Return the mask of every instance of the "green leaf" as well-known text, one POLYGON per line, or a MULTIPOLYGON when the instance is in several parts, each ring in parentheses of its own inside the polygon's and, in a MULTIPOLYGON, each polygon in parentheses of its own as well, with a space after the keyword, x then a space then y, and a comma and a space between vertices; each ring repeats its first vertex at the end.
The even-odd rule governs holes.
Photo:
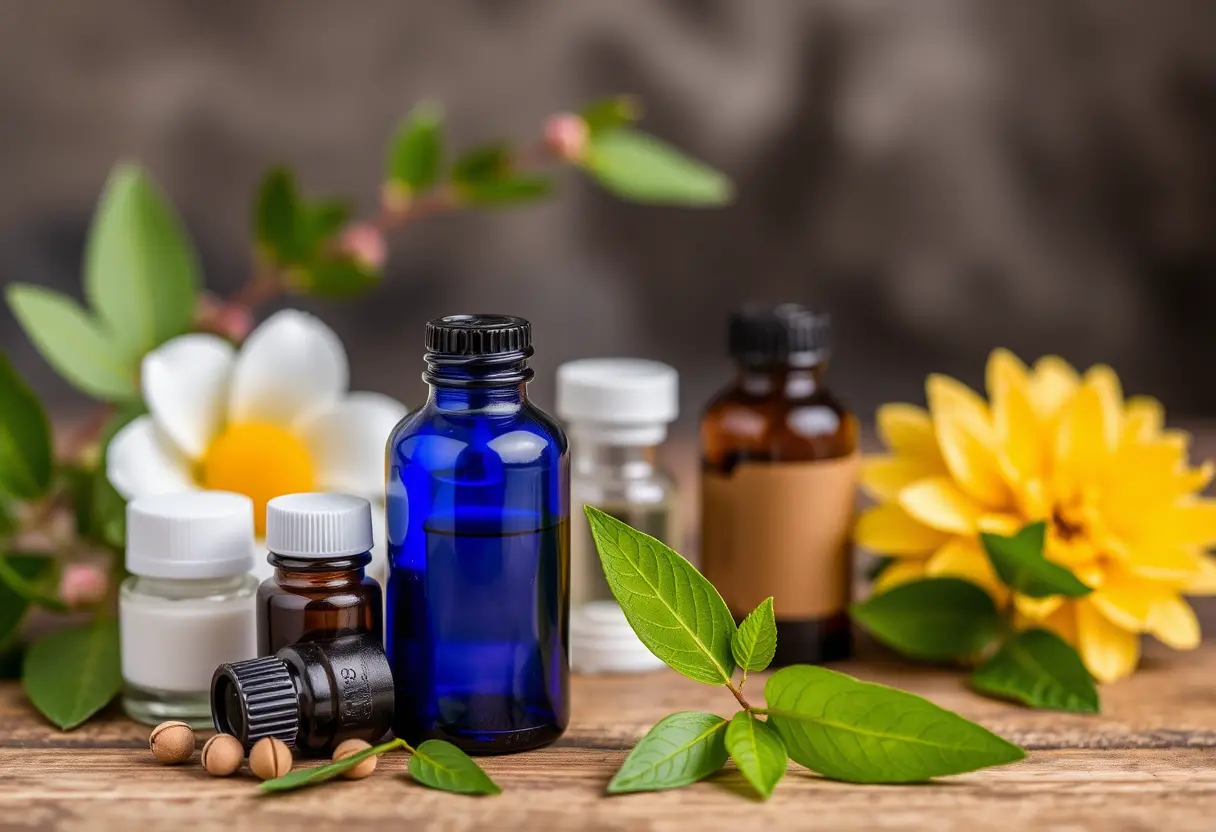
POLYGON ((763 671, 772 661, 776 651, 777 633, 773 604, 773 598, 769 597, 745 618, 733 636, 731 646, 733 655, 739 667, 747 671, 763 671))
POLYGON ((980 533, 980 539, 997 574, 1006 585, 1024 595, 1035 598, 1063 595, 1069 597, 1083 597, 1093 590, 1085 585, 1067 568, 1046 559, 1044 555, 1045 523, 1041 521, 1025 526, 1015 536, 1008 537, 992 533, 980 533))
POLYGON ((137 359, 163 342, 191 330, 201 280, 197 256, 176 214, 145 173, 136 165, 119 165, 111 172, 92 224, 85 254, 84 293, 122 353, 130 359, 137 359))
POLYGON ((323 199, 302 205, 302 221, 304 238, 308 254, 313 254, 322 245, 337 234, 348 222, 350 215, 350 208, 343 201, 331 199, 323 199))
POLYGON ((621 521, 591 506, 584 506, 608 583, 637 636, 658 657, 675 670, 697 681, 710 684, 727 684, 735 667, 731 649, 735 626, 729 610, 716 589, 692 565, 663 543, 630 527, 621 521))
POLYGON ((38 398, 17 373, 4 354, 0 352, 0 489, 22 499, 33 500, 45 494, 51 483, 53 464, 50 429, 47 417, 38 398))
POLYGON ((58 373, 80 390, 99 399, 118 402, 132 400, 139 396, 137 381, 139 357, 126 354, 109 333, 72 298, 40 286, 28 284, 11 284, 6 291, 7 300, 15 316, 39 351, 58 373))
POLYGON ((296 255, 297 219, 299 212, 299 200, 293 174, 286 167, 276 167, 267 172, 258 189, 254 207, 255 229, 257 241, 271 256, 277 262, 288 262, 296 255))
POLYGON ((851 617, 883 643, 908 656, 933 661, 943 661, 975 655, 987 647, 1000 632, 1002 619, 991 597, 980 587, 959 578, 937 577, 901 584, 850 607, 851 617))
POLYGON ((726 176, 649 135, 635 130, 617 129, 592 136, 590 147, 582 166, 606 189, 622 198, 633 202, 693 206, 710 206, 726 204, 732 200, 732 185, 726 176))
POLYGON ((630 753, 607 787, 608 793, 613 794, 670 789, 692 784, 719 770, 728 758, 725 742, 727 720, 715 715, 690 711, 672 714, 654 725, 630 753))
POLYGON ((507 206, 547 198, 553 191, 553 182, 544 176, 519 176, 493 180, 458 184, 457 189, 462 199, 469 203, 484 207, 496 207, 507 206))
POLYGON ((458 185, 469 185, 503 179, 511 173, 512 168, 509 148, 504 142, 497 142, 467 152, 457 159, 452 168, 452 181, 458 185))
POLYGON ((438 179, 442 158, 442 110, 436 105, 425 103, 417 105, 402 122, 391 145, 387 163, 388 177, 393 182, 404 184, 413 192, 422 191, 432 186, 438 179))
POLYGON ((793 666, 775 672, 765 687, 769 722, 779 732, 792 759, 829 778, 856 783, 893 783, 916 782, 1022 760, 1026 752, 986 729, 911 693, 859 680, 821 667, 793 666))
POLYGON ((731 720, 726 730, 725 745, 738 768, 764 799, 770 797, 776 785, 786 772, 788 756, 784 743, 775 729, 746 711, 739 711, 731 720))
POLYGON ((637 97, 628 95, 616 95, 592 102, 580 110, 579 114, 587 125, 589 132, 595 134, 627 126, 639 120, 642 115, 642 103, 637 97))
POLYGON ((121 550, 125 543, 126 502, 113 487, 106 474, 106 459, 109 444, 117 432, 146 411, 141 402, 121 408, 108 420, 101 432, 99 443, 102 450, 96 468, 90 473, 89 524, 84 534, 117 550, 121 550))
POLYGON ((0 582, 12 593, 26 601, 57 612, 66 612, 69 608, 54 592, 45 588, 37 578, 46 574, 46 570, 37 570, 33 578, 26 577, 26 573, 30 569, 17 566, 31 558, 41 558, 49 561, 52 571, 55 562, 42 555, 34 554, 18 554, 16 555, 0 555, 0 582))
POLYGON ((499 794, 502 790, 468 755, 457 747, 443 740, 426 740, 415 749, 409 761, 408 770, 411 777, 422 784, 439 790, 464 794, 483 795, 499 794))
MULTIPOLYGON (((14 590, 4 576, 0 574, 0 644, 7 644, 18 629, 28 609, 30 602, 26 595, 14 590)), ((55 564, 53 559, 44 555, 22 554, 10 554, 3 558, 8 568, 8 574, 16 574, 22 585, 39 586, 46 577, 55 573, 55 564)))
POLYGON ((291 283, 293 289, 303 294, 330 299, 345 299, 361 294, 379 283, 380 275, 349 257, 333 257, 303 266, 294 272, 291 283))
POLYGON ((395 739, 388 742, 364 750, 330 763, 309 768, 294 770, 283 776, 259 783, 258 790, 262 793, 273 793, 290 791, 327 781, 335 778, 354 767, 367 758, 380 755, 394 749, 408 747, 404 740, 395 739))
POLYGON ((972 680, 973 688, 982 693, 1020 702, 1030 707, 1084 713, 1100 713, 1100 698, 1093 680, 1076 650, 1051 631, 1036 628, 1023 631, 1006 643, 994 657, 975 671, 972 680))
POLYGON ((110 619, 95 622, 91 625, 58 631, 40 640, 29 649, 24 662, 24 688, 34 706, 53 723, 63 730, 70 730, 80 725, 110 702, 119 692, 122 686, 119 656, 119 633, 117 621, 110 619))

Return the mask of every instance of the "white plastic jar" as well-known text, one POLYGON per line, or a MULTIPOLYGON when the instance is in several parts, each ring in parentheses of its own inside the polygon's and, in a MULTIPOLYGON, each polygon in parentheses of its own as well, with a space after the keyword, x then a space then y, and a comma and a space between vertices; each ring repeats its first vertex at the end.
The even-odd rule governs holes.
POLYGON ((124 684, 123 706, 129 717, 153 725, 167 719, 183 720, 197 727, 211 727, 209 686, 215 669, 222 664, 256 657, 255 593, 259 582, 248 572, 253 566, 254 521, 252 500, 243 495, 225 492, 192 492, 138 498, 127 505, 127 570, 133 574, 122 584, 120 596, 121 655, 124 684))

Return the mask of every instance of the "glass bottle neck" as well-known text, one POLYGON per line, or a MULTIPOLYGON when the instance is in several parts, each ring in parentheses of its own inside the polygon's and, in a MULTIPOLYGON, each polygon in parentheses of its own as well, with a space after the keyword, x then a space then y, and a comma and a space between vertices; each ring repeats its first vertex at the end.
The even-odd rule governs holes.
POLYGON ((737 365, 736 385, 748 394, 756 396, 764 396, 781 393, 788 397, 804 397, 812 394, 820 388, 825 367, 822 362, 808 367, 797 367, 786 365, 775 365, 759 366, 737 365))
POLYGON ((370 553, 347 557, 316 559, 293 558, 271 552, 267 560, 275 569, 274 580, 279 586, 295 588, 328 588, 362 583, 365 576, 364 567, 370 563, 372 559, 370 553))
POLYGON ((426 357, 427 367, 423 377, 430 387, 428 403, 440 410, 450 412, 511 413, 519 409, 527 400, 526 385, 535 374, 528 366, 529 351, 497 355, 468 357, 430 354, 426 357))
POLYGON ((225 596, 241 591, 251 579, 247 572, 238 575, 215 578, 191 579, 177 579, 141 576, 132 576, 128 580, 138 593, 172 599, 202 598, 216 596, 225 596))

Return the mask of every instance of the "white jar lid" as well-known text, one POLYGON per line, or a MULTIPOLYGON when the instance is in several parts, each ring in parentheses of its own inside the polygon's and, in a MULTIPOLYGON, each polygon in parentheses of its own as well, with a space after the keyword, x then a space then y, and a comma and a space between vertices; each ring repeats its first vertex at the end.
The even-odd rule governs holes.
POLYGON ((321 558, 350 556, 369 552, 373 545, 372 521, 370 503, 365 499, 350 495, 330 493, 300 493, 281 496, 270 500, 267 507, 266 546, 271 553, 298 558, 321 558))
POLYGON ((203 579, 235 576, 249 571, 253 566, 254 521, 252 501, 246 495, 217 491, 196 491, 140 497, 127 504, 127 523, 126 567, 132 574, 146 577, 176 579, 203 579))
POLYGON ((666 426, 678 416, 678 373, 673 367, 657 361, 621 358, 579 360, 562 364, 557 371, 556 411, 560 417, 570 423, 571 432, 591 434, 599 441, 622 445, 648 445, 661 443, 666 435, 666 426))

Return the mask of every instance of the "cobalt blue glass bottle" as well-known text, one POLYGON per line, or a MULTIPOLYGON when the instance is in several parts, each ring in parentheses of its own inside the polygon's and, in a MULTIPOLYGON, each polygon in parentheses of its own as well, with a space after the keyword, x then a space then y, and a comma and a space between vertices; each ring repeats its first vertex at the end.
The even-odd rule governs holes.
POLYGON ((426 380, 431 387, 428 402, 397 425, 387 444, 387 530, 389 561, 386 644, 396 684, 395 734, 413 744, 428 738, 446 739, 470 753, 507 753, 539 747, 559 737, 568 723, 569 459, 567 440, 559 424, 529 401, 525 385, 534 376, 527 363, 532 353, 530 324, 522 318, 496 315, 456 315, 433 320, 426 326, 426 380))

